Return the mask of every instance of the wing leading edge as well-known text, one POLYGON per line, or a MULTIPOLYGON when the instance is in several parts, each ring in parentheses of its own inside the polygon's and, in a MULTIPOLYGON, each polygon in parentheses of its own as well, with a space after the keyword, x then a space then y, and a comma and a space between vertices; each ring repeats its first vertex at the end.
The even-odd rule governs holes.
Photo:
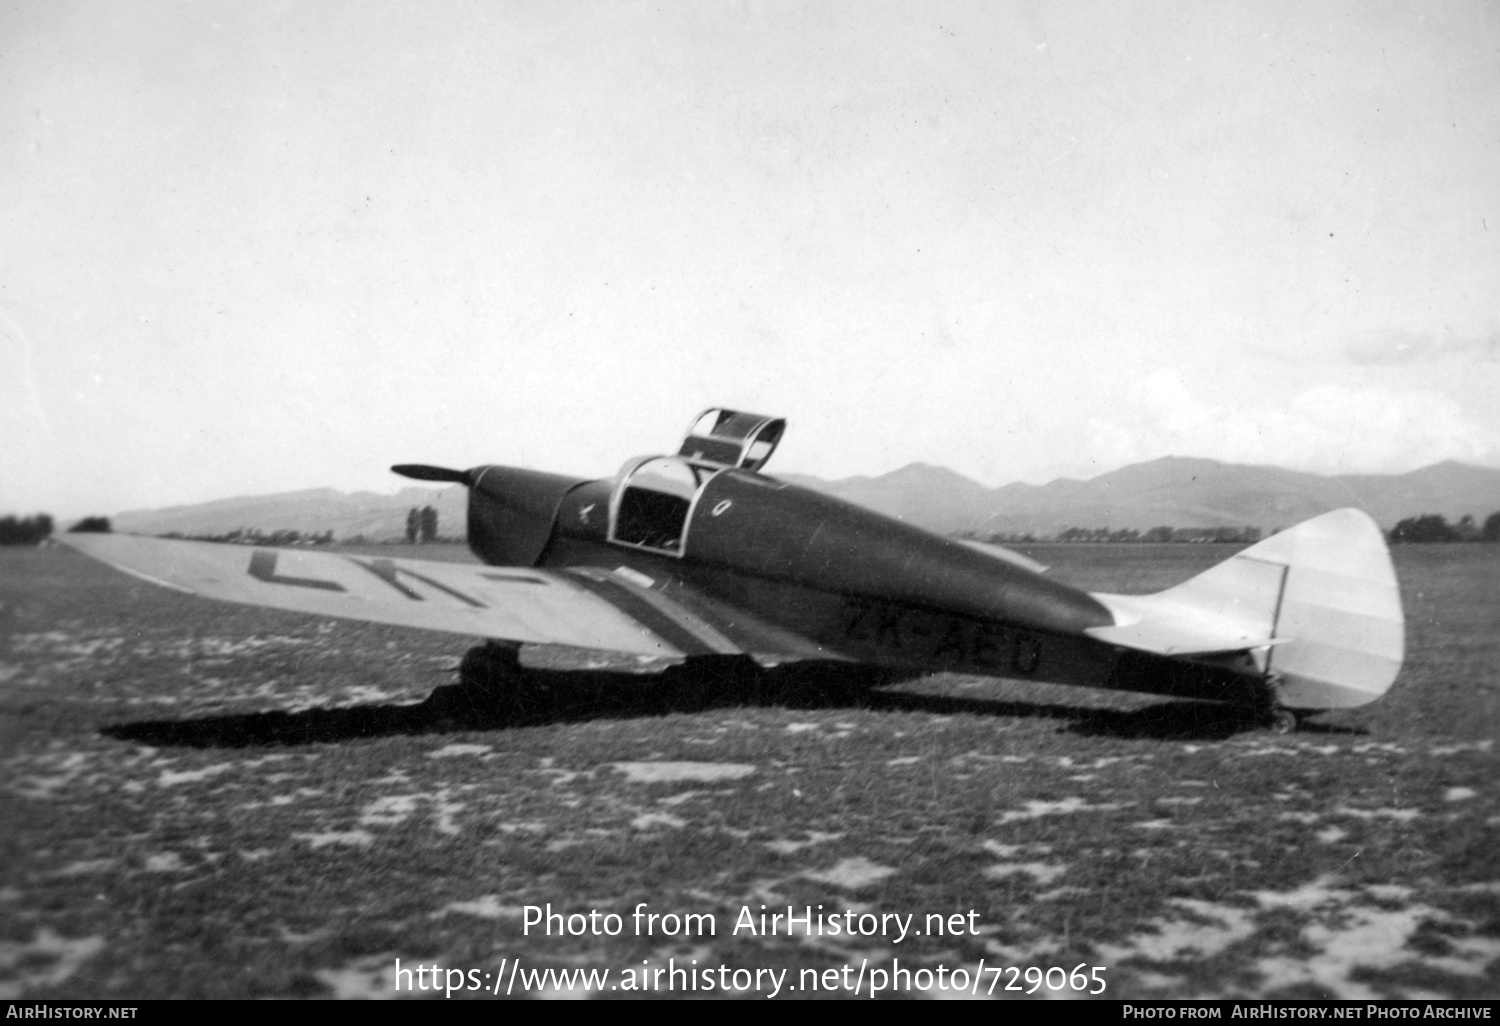
MULTIPOLYGON (((562 645, 665 658, 710 654, 745 654, 748 650, 720 630, 719 605, 697 597, 675 583, 675 598, 633 572, 590 569, 560 571, 364 556, 331 552, 277 549, 110 534, 66 534, 56 540, 150 583, 212 599, 305 613, 528 643, 562 645)), ((790 637, 754 646, 753 655, 798 658, 817 657, 817 647, 804 639, 790 637)))

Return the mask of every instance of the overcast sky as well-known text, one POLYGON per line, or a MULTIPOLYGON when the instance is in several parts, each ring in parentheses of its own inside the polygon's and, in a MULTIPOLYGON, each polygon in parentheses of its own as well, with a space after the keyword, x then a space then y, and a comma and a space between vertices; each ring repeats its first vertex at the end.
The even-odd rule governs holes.
POLYGON ((1444 459, 1500 465, 1500 4, 1474 2, 832 3, 63 2, 40 0, 0 8, 0 512, 82 515, 316 486, 394 491, 391 462, 504 463, 604 477, 630 455, 671 449, 698 409, 719 404, 788 417, 787 440, 769 468, 835 477, 883 473, 913 461, 943 464, 989 485, 1093 474, 1172 453, 1330 472, 1399 472, 1444 459))

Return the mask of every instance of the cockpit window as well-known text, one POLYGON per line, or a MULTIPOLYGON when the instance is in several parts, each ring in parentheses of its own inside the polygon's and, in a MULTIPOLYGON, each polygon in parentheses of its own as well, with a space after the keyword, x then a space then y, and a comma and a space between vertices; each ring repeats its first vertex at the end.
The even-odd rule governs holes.
POLYGON ((689 434, 706 437, 714 434, 717 426, 726 416, 726 411, 718 409, 710 409, 701 414, 689 429, 689 434))
POLYGON ((693 499, 699 489, 720 467, 696 466, 682 459, 659 458, 646 461, 629 474, 622 486, 616 507, 611 538, 617 542, 674 553, 680 552, 693 499))
POLYGON ((650 460, 639 466, 630 477, 629 487, 642 488, 675 496, 690 501, 698 487, 699 481, 690 464, 679 460, 664 458, 650 460))
POLYGON ((785 428, 785 420, 752 413, 714 408, 704 412, 694 421, 678 452, 679 456, 755 471, 759 470, 774 452, 785 428))

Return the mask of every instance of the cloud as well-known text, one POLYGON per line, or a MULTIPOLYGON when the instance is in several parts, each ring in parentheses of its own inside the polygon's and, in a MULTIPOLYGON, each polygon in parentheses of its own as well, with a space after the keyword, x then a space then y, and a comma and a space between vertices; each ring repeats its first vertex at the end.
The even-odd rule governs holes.
POLYGON ((1464 359, 1500 364, 1500 327, 1494 327, 1484 334, 1468 337, 1449 332, 1440 335, 1400 329, 1384 329, 1363 333, 1348 344, 1344 353, 1351 362, 1360 365, 1396 365, 1454 359, 1464 359))
POLYGON ((1323 473, 1399 472, 1447 459, 1492 463, 1500 454, 1500 425, 1475 421, 1452 397, 1427 389, 1354 388, 1327 383, 1284 395, 1245 394, 1244 401, 1233 406, 1206 401, 1188 389, 1174 369, 1154 371, 1126 393, 1116 408, 1089 420, 1090 442, 1107 462, 1126 463, 1168 455, 1200 456, 1235 462, 1275 465, 1323 473))

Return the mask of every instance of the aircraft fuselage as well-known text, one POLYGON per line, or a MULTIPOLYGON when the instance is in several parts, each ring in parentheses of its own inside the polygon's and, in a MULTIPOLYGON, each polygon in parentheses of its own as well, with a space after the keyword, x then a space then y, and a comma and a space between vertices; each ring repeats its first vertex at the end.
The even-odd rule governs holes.
MULTIPOLYGON (((1264 686, 1257 676, 1123 651, 1085 635, 1086 628, 1113 624, 1111 612, 1086 592, 851 503, 743 469, 696 465, 684 457, 663 457, 629 463, 618 478, 591 481, 496 466, 470 471, 469 543, 488 564, 605 568, 665 595, 720 627, 729 642, 744 651, 802 649, 806 657, 857 661, 882 666, 955 671, 1242 702, 1259 700, 1264 686), (668 494, 677 476, 680 495, 668 494)), ((678 645, 691 655, 713 650, 687 635, 678 645)))

